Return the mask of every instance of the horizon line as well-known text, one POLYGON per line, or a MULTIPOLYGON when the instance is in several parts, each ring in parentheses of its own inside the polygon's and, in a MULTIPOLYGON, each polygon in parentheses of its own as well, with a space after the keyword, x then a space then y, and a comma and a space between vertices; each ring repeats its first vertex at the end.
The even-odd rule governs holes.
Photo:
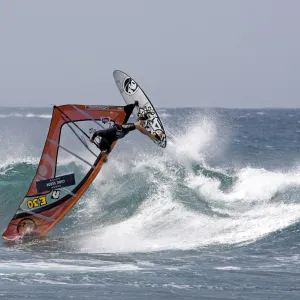
MULTIPOLYGON (((284 110, 293 109, 300 109, 300 105, 299 107, 229 107, 213 106, 207 107, 209 106, 178 106, 174 107, 168 106, 169 107, 159 106, 155 106, 156 108, 161 109, 184 109, 188 108, 195 109, 193 108, 206 109, 239 109, 256 110, 263 109, 261 110, 271 109, 275 109, 273 110, 280 109, 284 110)), ((53 108, 54 105, 44 106, 10 106, 0 105, 0 108, 12 108, 10 109, 16 108, 20 108, 24 109, 29 108, 53 108)), ((68 103, 64 104, 60 104, 56 106, 71 104, 76 105, 99 105, 101 105, 100 104, 87 104, 71 103, 68 103)), ((106 106, 110 105, 111 106, 125 106, 123 105, 103 104, 101 104, 102 105, 106 106)))

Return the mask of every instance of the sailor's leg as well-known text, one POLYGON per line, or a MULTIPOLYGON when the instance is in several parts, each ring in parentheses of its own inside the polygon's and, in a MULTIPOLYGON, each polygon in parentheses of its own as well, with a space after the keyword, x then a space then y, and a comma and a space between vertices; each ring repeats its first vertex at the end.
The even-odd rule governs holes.
POLYGON ((142 126, 143 128, 144 120, 139 120, 134 124, 137 125, 142 126))
POLYGON ((133 110, 136 105, 137 104, 129 104, 124 107, 124 112, 125 110, 126 114, 130 114, 129 115, 131 114, 133 110))
POLYGON ((140 131, 143 134, 149 137, 150 139, 155 140, 159 139, 163 134, 162 132, 157 133, 156 135, 151 133, 144 128, 141 124, 143 124, 144 121, 140 120, 139 121, 135 123, 136 127, 136 129, 140 131))

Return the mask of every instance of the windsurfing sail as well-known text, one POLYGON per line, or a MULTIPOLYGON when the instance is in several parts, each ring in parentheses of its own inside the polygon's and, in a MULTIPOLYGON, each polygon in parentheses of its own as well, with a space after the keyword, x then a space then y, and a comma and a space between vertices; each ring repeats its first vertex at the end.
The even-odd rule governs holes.
POLYGON ((160 140, 155 140, 153 141, 161 147, 165 148, 167 144, 167 139, 166 132, 163 125, 161 120, 158 114, 150 100, 146 94, 134 79, 125 73, 119 70, 114 70, 113 74, 116 84, 124 100, 127 104, 131 104, 138 100, 139 106, 134 108, 133 115, 137 118, 142 114, 147 113, 148 119, 144 123, 144 128, 148 131, 152 133, 162 133, 160 140))
MULTIPOLYGON (((64 105, 53 107, 53 113, 47 137, 38 167, 35 175, 26 195, 2 236, 6 240, 15 240, 27 236, 36 237, 43 236, 53 228, 70 210, 77 202, 84 193, 100 171, 106 155, 101 155, 100 151, 97 146, 87 141, 94 131, 103 128, 108 128, 115 124, 124 124, 128 119, 132 111, 125 111, 123 106, 83 105, 64 105)), ((110 148, 113 148, 116 143, 115 141, 110 148)))

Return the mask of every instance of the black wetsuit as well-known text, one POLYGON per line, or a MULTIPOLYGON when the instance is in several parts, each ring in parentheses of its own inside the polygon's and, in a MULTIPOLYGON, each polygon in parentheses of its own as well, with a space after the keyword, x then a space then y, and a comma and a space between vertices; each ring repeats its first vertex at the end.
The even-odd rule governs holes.
POLYGON ((112 127, 107 129, 96 131, 94 133, 91 139, 95 139, 95 137, 99 136, 101 137, 101 141, 99 145, 99 147, 101 151, 106 150, 110 153, 110 148, 112 143, 118 139, 122 138, 130 132, 136 129, 136 127, 134 123, 125 123, 127 124, 120 125, 116 124, 112 127))

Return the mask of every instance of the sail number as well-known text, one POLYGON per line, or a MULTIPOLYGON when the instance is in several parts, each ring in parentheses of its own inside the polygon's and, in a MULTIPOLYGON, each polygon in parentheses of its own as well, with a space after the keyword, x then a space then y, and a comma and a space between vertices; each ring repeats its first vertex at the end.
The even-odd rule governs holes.
POLYGON ((40 196, 42 197, 35 198, 32 200, 28 200, 27 203, 28 208, 31 209, 37 207, 43 206, 47 204, 46 197, 47 196, 40 196))

